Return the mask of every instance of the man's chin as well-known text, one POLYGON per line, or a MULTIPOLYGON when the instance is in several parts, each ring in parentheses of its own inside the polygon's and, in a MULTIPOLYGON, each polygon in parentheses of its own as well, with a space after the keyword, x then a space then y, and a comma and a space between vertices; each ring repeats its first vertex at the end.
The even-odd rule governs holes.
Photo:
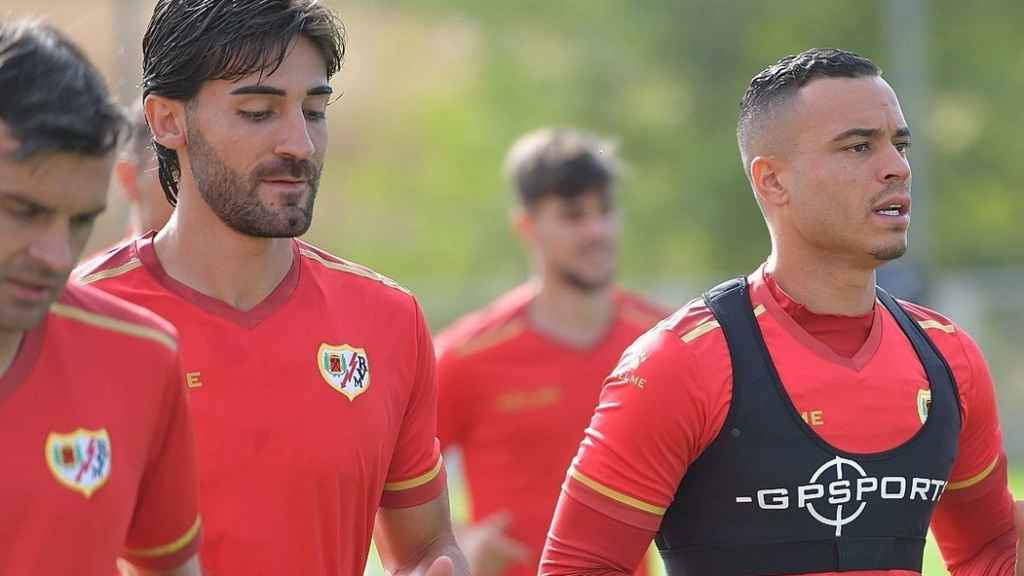
POLYGON ((614 273, 598 275, 586 275, 573 272, 563 271, 561 275, 565 282, 577 290, 588 294, 600 291, 609 287, 614 281, 614 273))
POLYGON ((875 260, 881 263, 883 263, 898 259, 906 253, 908 247, 906 242, 894 244, 877 248, 871 253, 875 260))

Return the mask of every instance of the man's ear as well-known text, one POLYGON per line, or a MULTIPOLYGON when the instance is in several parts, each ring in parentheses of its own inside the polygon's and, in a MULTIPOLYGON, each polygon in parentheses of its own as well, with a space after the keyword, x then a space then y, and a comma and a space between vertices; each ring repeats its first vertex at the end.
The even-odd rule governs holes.
POLYGON ((765 207, 785 205, 789 200, 789 191, 786 187, 782 175, 783 162, 775 156, 757 156, 751 160, 750 171, 752 187, 760 203, 765 207))
POLYGON ((187 143, 187 130, 185 104, 179 101, 152 94, 146 97, 144 103, 145 116, 155 141, 165 148, 176 150, 184 147, 187 143))

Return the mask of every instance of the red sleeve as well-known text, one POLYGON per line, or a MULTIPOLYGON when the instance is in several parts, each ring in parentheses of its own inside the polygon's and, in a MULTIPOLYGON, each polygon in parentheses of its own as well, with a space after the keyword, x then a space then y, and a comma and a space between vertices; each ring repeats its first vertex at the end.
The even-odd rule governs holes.
POLYGON ((437 364, 438 384, 438 434, 442 452, 454 445, 461 445, 465 440, 465 431, 472 415, 475 411, 472 402, 472 386, 465 376, 466 362, 441 338, 438 342, 439 355, 437 364))
POLYGON ((624 354, 619 365, 606 382, 596 410, 568 474, 565 489, 574 500, 618 521, 649 532, 656 531, 686 469, 717 435, 727 413, 731 384, 729 358, 721 333, 709 334, 702 341, 686 344, 672 331, 656 329, 639 338, 624 354), (698 368, 695 355, 700 355, 701 362, 698 368))
POLYGON ((415 324, 412 328, 416 343, 415 369, 410 397, 402 421, 401 428, 383 491, 381 507, 402 508, 417 506, 435 499, 445 488, 446 483, 437 436, 437 389, 434 353, 430 334, 420 308, 415 305, 415 324))
POLYGON ((607 516, 581 503, 564 491, 558 502, 541 559, 539 574, 546 576, 565 575, 598 576, 624 574, 632 574, 643 559, 655 532, 630 525, 607 516))
POLYGON ((153 449, 141 480, 134 514, 125 545, 124 558, 141 567, 153 570, 169 569, 179 566, 195 554, 200 540, 200 520, 198 510, 198 480, 193 429, 180 359, 176 356, 173 366, 165 370, 165 393, 160 421, 154 428, 153 449))
POLYGON ((946 489, 936 508, 932 521, 931 528, 947 565, 956 576, 1012 573, 1016 541, 1013 520, 1013 500, 1008 488, 1006 459, 1003 453, 993 382, 978 345, 966 334, 957 328, 957 341, 961 347, 961 354, 945 353, 959 385, 963 418, 963 424, 959 438, 959 451, 946 489), (1008 566, 1009 573, 996 570, 997 566, 1008 566))

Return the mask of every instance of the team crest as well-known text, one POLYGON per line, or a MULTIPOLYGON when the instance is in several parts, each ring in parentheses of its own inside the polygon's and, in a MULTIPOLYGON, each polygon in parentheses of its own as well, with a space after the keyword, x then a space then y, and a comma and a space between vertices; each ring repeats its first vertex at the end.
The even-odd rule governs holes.
POLYGON ((48 466, 59 483, 72 490, 83 493, 87 499, 106 482, 111 474, 111 445, 109 436, 106 430, 91 431, 80 428, 69 434, 50 433, 47 437, 45 448, 45 455, 48 466))
POLYGON ((370 384, 370 375, 367 352, 361 348, 355 348, 347 345, 333 346, 326 344, 321 344, 317 356, 318 366, 321 374, 330 386, 347 397, 351 401, 366 391, 370 384))
POLYGON ((928 418, 931 406, 931 390, 918 390, 917 399, 917 406, 919 417, 923 425, 928 418))

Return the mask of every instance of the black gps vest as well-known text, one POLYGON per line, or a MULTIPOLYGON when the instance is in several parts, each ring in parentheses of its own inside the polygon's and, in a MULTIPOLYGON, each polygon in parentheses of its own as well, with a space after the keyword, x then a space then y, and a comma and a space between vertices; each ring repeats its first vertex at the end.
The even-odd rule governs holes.
MULTIPOLYGON (((753 313, 745 278, 738 278, 714 288, 703 296, 725 333, 733 371, 731 404, 719 435, 691 465, 663 519, 656 541, 670 576, 757 576, 864 570, 921 570, 924 544, 933 508, 945 487, 957 452, 960 417, 958 392, 949 367, 919 325, 886 293, 878 288, 878 298, 895 319, 915 351, 927 375, 932 399, 928 419, 911 439, 889 451, 856 455, 831 447, 806 424, 785 392, 753 313)), ((864 426, 871 426, 870 414, 864 414, 864 426)))

